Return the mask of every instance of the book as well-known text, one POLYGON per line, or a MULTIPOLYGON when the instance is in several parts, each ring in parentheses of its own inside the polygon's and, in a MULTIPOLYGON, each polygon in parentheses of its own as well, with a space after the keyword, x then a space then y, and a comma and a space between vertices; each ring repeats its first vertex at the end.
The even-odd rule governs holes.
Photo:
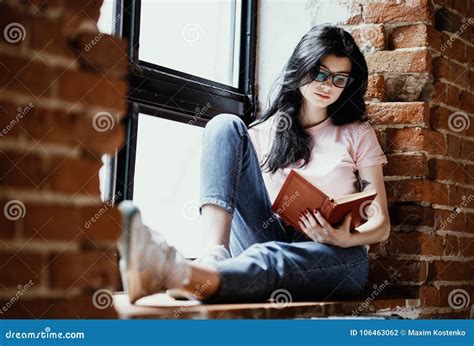
POLYGON ((292 226, 299 231, 303 232, 298 223, 300 213, 308 209, 312 212, 314 209, 318 209, 323 216, 333 227, 342 222, 347 213, 352 213, 350 231, 368 221, 367 209, 370 205, 377 194, 375 190, 369 190, 346 195, 336 198, 332 198, 328 196, 298 173, 292 169, 286 178, 279 192, 272 205, 272 209, 283 221, 292 226))

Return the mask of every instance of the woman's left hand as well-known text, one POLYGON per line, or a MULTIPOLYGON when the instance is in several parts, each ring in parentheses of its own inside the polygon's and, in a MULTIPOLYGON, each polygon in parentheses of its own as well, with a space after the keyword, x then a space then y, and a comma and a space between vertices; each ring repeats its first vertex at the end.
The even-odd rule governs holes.
POLYGON ((337 228, 332 227, 320 213, 317 209, 312 212, 307 210, 303 213, 300 213, 300 221, 298 221, 299 225, 307 236, 314 241, 322 243, 329 244, 341 247, 349 247, 351 235, 350 231, 351 215, 349 212, 337 228))

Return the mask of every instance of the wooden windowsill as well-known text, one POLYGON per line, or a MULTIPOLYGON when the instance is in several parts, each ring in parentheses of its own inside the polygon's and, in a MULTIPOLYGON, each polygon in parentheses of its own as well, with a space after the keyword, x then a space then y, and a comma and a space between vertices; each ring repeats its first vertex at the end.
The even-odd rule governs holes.
POLYGON ((157 294, 140 299, 134 304, 130 304, 128 297, 125 293, 117 293, 114 297, 114 304, 120 318, 125 319, 143 318, 164 319, 280 319, 307 318, 350 317, 354 318, 368 316, 379 317, 393 314, 389 311, 375 314, 375 310, 412 306, 416 306, 419 300, 398 298, 390 299, 381 299, 373 302, 369 305, 361 301, 303 302, 293 302, 285 305, 268 302, 263 303, 231 304, 204 304, 198 301, 191 301, 176 300, 163 293, 157 294))

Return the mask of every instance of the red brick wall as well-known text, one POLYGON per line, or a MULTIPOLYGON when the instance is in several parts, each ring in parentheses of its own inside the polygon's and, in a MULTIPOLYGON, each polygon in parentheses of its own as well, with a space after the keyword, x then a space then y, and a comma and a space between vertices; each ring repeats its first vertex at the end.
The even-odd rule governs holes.
POLYGON ((52 318, 61 317, 114 317, 115 312, 110 303, 111 293, 119 283, 115 244, 120 232, 120 222, 117 210, 101 202, 98 171, 101 166, 101 155, 112 152, 122 144, 124 133, 119 121, 125 112, 124 98, 127 91, 125 76, 127 67, 126 42, 99 33, 96 26, 102 1, 31 0, 0 3, 0 203, 0 317, 52 318))
POLYGON ((474 3, 467 0, 455 1, 408 1, 363 3, 354 6, 354 15, 347 23, 364 51, 370 68, 370 82, 367 96, 368 112, 389 161, 384 168, 386 187, 390 205, 392 228, 390 239, 371 248, 371 269, 369 291, 387 280, 382 295, 414 298, 408 308, 404 299, 394 306, 378 306, 388 313, 398 310, 423 318, 468 318, 474 296, 474 97, 474 3))

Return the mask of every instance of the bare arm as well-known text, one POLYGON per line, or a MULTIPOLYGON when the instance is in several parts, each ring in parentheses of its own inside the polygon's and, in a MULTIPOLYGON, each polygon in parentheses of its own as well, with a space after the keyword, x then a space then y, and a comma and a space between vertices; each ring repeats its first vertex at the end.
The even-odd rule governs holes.
POLYGON ((352 235, 349 246, 351 246, 376 243, 387 239, 390 233, 390 223, 385 186, 383 178, 383 174, 382 165, 375 165, 369 167, 363 168, 359 170, 359 177, 361 184, 363 190, 376 190, 377 194, 368 213, 368 220, 362 225, 356 228, 352 235))

